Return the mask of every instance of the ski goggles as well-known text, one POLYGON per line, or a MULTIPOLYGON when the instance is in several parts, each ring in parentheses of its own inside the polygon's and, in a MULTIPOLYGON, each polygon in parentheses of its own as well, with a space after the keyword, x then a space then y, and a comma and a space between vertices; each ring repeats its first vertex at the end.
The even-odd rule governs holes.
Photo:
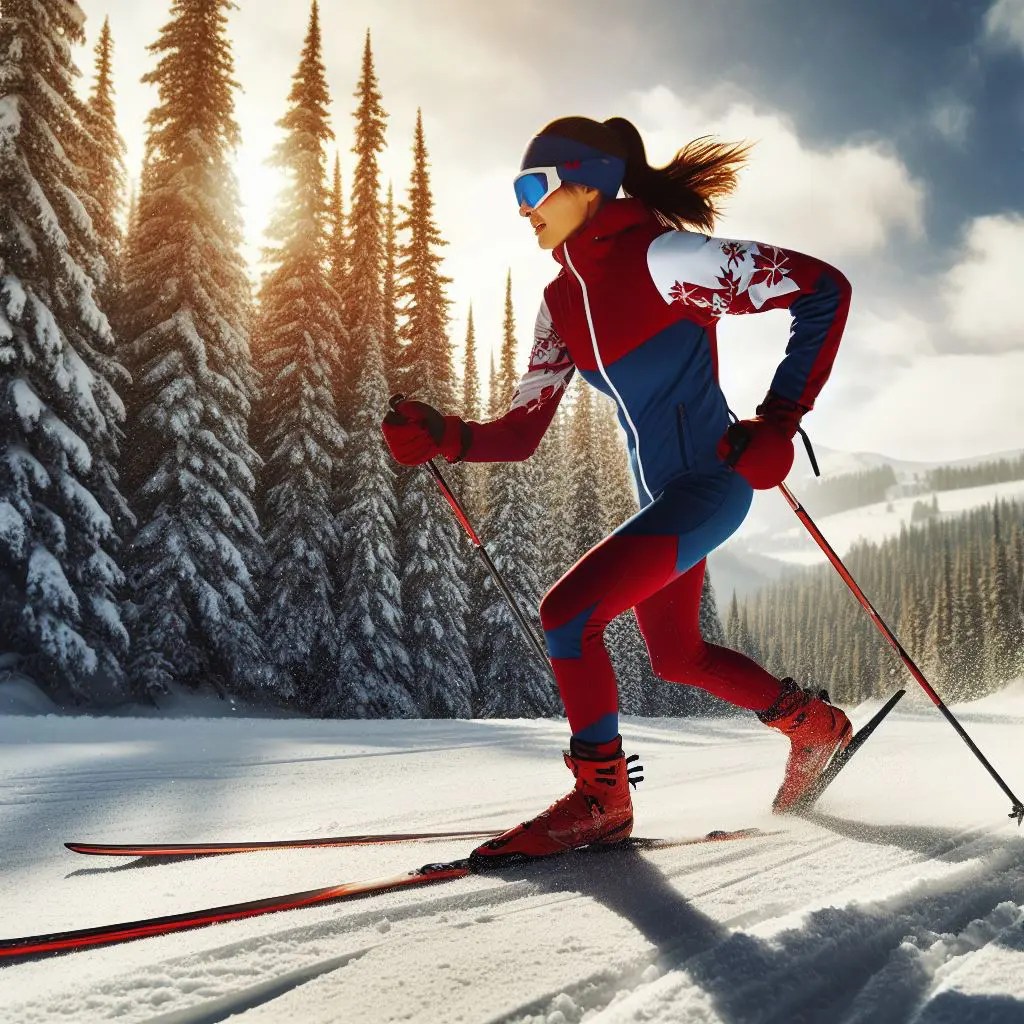
POLYGON ((519 207, 524 204, 535 209, 560 187, 563 182, 555 166, 526 168, 514 180, 514 190, 519 207))

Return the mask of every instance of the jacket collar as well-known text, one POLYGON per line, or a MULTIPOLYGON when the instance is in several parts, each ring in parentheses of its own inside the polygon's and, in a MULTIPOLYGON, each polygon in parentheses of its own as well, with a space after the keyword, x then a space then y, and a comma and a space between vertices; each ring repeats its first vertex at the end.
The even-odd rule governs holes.
POLYGON ((565 249, 570 245, 572 258, 582 257, 585 262, 599 257, 615 236, 653 219, 653 213, 641 200, 630 197, 605 201, 594 217, 576 233, 552 251, 553 258, 564 267, 566 262, 565 249))

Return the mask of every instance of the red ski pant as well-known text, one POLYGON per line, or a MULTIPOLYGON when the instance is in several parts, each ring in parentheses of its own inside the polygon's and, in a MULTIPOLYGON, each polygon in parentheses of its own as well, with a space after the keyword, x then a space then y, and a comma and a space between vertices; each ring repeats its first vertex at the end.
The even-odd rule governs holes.
POLYGON ((697 686, 737 706, 760 711, 772 705, 782 691, 780 681, 744 654, 703 641, 698 619, 706 555, 736 531, 748 512, 753 491, 742 477, 730 470, 713 476, 689 477, 670 485, 642 510, 587 553, 551 588, 541 603, 540 616, 551 661, 573 735, 592 742, 605 742, 618 733, 618 689, 602 636, 610 620, 633 607, 655 674, 664 680, 697 686))

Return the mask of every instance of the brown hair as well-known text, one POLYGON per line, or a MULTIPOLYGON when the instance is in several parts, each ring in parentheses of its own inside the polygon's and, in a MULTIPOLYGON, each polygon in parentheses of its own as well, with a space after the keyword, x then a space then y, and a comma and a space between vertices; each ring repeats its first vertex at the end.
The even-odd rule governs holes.
POLYGON ((720 201, 735 189, 739 169, 746 163, 752 143, 721 143, 708 136, 697 138, 680 149, 669 163, 660 167, 652 167, 647 161, 644 143, 636 127, 625 118, 613 117, 602 122, 574 116, 561 118, 546 125, 538 135, 552 134, 572 139, 624 159, 626 167, 622 188, 625 194, 641 200, 667 225, 679 229, 688 225, 709 233, 713 232, 715 219, 721 214, 720 201))

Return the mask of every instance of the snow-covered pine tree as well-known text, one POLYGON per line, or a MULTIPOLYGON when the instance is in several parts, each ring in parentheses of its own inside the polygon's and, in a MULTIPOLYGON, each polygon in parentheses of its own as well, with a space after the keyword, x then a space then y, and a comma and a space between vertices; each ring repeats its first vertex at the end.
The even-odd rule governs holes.
MULTIPOLYGON (((472 675, 465 624, 469 598, 464 560, 469 556, 462 530, 426 469, 416 467, 405 473, 399 508, 404 540, 401 557, 402 600, 406 616, 406 644, 412 664, 409 687, 424 715, 430 717, 468 717, 471 712, 472 675)), ((433 204, 421 112, 417 110, 412 169, 407 205, 402 205, 403 221, 396 226, 408 234, 398 253, 399 297, 401 303, 404 380, 411 383, 406 393, 446 413, 457 408, 451 344, 447 336, 448 317, 444 286, 449 281, 440 272, 441 256, 434 250, 445 243, 433 220, 433 204)))
POLYGON ((936 589, 925 638, 925 652, 921 668, 931 683, 941 693, 949 693, 952 684, 951 669, 952 642, 954 629, 952 561, 949 543, 947 539, 942 548, 941 574, 936 589))
MULTIPOLYGON (((745 601, 741 614, 741 634, 747 638, 747 647, 741 651, 760 664, 763 664, 762 660, 763 656, 761 648, 754 636, 750 627, 749 614, 746 602, 745 601)), ((834 653, 835 649, 834 644, 828 649, 834 653)))
POLYGON ((1016 595, 1012 593, 1013 576, 1009 563, 1008 549, 1004 536, 1002 505, 997 498, 993 508, 991 541, 989 545, 985 592, 983 596, 986 621, 985 647, 988 688, 992 690, 999 688, 1011 679, 1018 661, 1017 636, 1014 626, 1017 620, 1016 595))
POLYGON ((71 47, 84 41, 84 14, 77 4, 63 0, 4 0, 0 22, 0 309, 0 665, 21 671, 60 701, 91 703, 120 699, 125 694, 124 662, 129 644, 117 597, 124 578, 117 562, 117 523, 131 519, 113 468, 124 409, 114 386, 126 377, 112 357, 111 327, 95 301, 104 270, 88 208, 93 203, 85 173, 75 162, 93 143, 83 124, 83 105, 74 92, 75 67, 71 47))
POLYGON ((262 618, 268 655, 278 677, 280 691, 306 708, 322 706, 336 679, 341 639, 336 613, 338 603, 331 576, 339 555, 340 540, 333 511, 332 473, 344 454, 346 437, 338 422, 334 394, 339 351, 348 341, 339 313, 339 297, 328 281, 326 250, 330 195, 326 185, 326 144, 333 139, 317 0, 313 0, 305 43, 288 99, 289 109, 278 124, 286 133, 274 152, 274 163, 285 172, 286 184, 266 235, 274 243, 264 251, 269 269, 262 284, 254 350, 264 385, 260 403, 263 507, 268 563, 263 585, 262 618))
POLYGON ((478 377, 478 358, 472 304, 469 305, 467 317, 467 329, 465 343, 465 356, 463 370, 462 414, 465 419, 479 421, 482 413, 482 402, 478 377))
MULTIPOLYGON (((74 96, 74 111, 82 131, 73 133, 62 143, 80 171, 77 193, 93 227, 86 249, 76 250, 78 239, 71 234, 72 254, 83 267, 88 267, 96 285, 95 294, 98 305, 106 315, 114 337, 79 346, 84 361, 94 373, 107 379, 117 393, 116 408, 111 409, 116 425, 109 437, 94 439, 96 462, 110 472, 114 488, 126 494, 117 468, 124 437, 122 426, 125 414, 124 404, 131 386, 131 376, 116 358, 116 329, 121 293, 121 257, 122 235, 118 219, 124 200, 124 143, 117 130, 111 70, 112 46, 109 25, 105 23, 96 51, 96 81, 92 95, 86 103, 74 96)), ((122 541, 136 522, 123 498, 114 505, 113 525, 122 541)))
POLYGON ((499 400, 497 378, 497 370, 494 358, 494 354, 492 349, 489 359, 488 391, 487 404, 487 413, 488 419, 493 419, 502 415, 505 410, 498 408, 499 400))
POLYGON ((1011 593, 1011 605, 1014 609, 1014 614, 1007 628, 1015 638, 1014 647, 1016 654, 1011 665, 1012 678, 1024 676, 1024 522, 1020 517, 1020 509, 1018 505, 1018 518, 1014 524, 1011 540, 1011 563, 1014 568, 1015 582, 1015 591, 1011 593))
MULTIPOLYGON (((488 574, 477 599, 482 606, 479 631, 472 638, 481 716, 488 717, 532 717, 553 714, 562 709, 552 674, 536 658, 503 595, 488 574)), ((539 476, 536 464, 531 460, 493 464, 488 475, 487 513, 481 532, 493 561, 537 637, 542 633, 538 616, 542 587, 539 575, 541 556, 537 542, 542 511, 539 505, 539 476)), ((500 405, 508 410, 521 374, 518 366, 510 271, 507 276, 502 338, 497 383, 500 405)))
POLYGON ((705 568, 699 612, 699 626, 701 634, 705 642, 719 646, 726 646, 725 632, 718 609, 716 597, 710 570, 705 568))
POLYGON ((392 184, 389 180, 384 217, 384 258, 382 295, 384 310, 384 331, 381 344, 381 357, 387 383, 388 397, 411 385, 400 379, 401 349, 398 332, 397 285, 397 239, 395 209, 392 184))
POLYGON ((384 299, 385 242, 379 200, 378 152, 383 151, 385 114, 380 101, 368 31, 357 95, 354 189, 348 225, 348 272, 344 305, 349 322, 349 341, 343 366, 350 378, 343 389, 349 435, 349 455, 336 481, 336 509, 344 526, 342 554, 336 573, 336 585, 344 607, 340 616, 343 648, 330 712, 363 716, 408 715, 416 710, 406 687, 410 662, 404 646, 402 612, 396 564, 400 532, 394 515, 397 504, 394 468, 380 437, 380 422, 387 410, 389 386, 382 353, 390 315, 384 299))
POLYGON ((541 511, 541 565, 539 572, 542 589, 545 593, 574 562, 575 541, 572 534, 571 495, 566 483, 569 464, 568 439, 570 415, 564 398, 533 458, 537 465, 539 478, 538 488, 541 511))
MULTIPOLYGON (((380 188, 378 155, 385 147, 384 131, 387 115, 383 108, 374 67, 369 29, 366 34, 360 77, 355 93, 358 103, 355 113, 355 144, 352 151, 356 156, 352 196, 348 221, 348 274, 344 283, 343 308, 350 341, 341 354, 341 379, 336 395, 342 427, 349 431, 358 412, 356 389, 368 347, 367 333, 372 332, 382 353, 386 329, 382 285, 385 240, 381 220, 380 188)), ((344 508, 345 483, 342 479, 340 508, 344 508)), ((386 410, 376 410, 382 419, 386 410)))
MULTIPOLYGON (((482 706, 479 684, 485 665, 486 653, 472 639, 481 635, 483 628, 482 616, 487 606, 480 599, 485 590, 485 581, 489 576, 480 558, 466 558, 466 582, 469 597, 466 620, 474 682, 472 705, 475 714, 479 713, 482 706)), ((452 486, 458 488, 458 495, 470 521, 480 528, 486 518, 487 482, 490 465, 485 463, 464 463, 450 468, 461 472, 451 475, 452 486)), ((472 304, 468 311, 463 370, 461 408, 458 413, 467 421, 480 421, 482 403, 477 372, 476 340, 472 304)))
POLYGON ((984 695, 984 626, 983 607, 978 580, 978 568, 973 545, 958 550, 958 613, 954 626, 951 672, 957 691, 970 699, 984 695))
POLYGON ((793 677, 803 685, 820 685, 814 674, 813 654, 817 638, 810 631, 812 615, 809 603, 809 586, 798 587, 795 597, 795 620, 798 624, 797 628, 791 631, 787 646, 789 660, 786 675, 793 677))
POLYGON ((896 634, 901 644, 916 663, 921 664, 923 659, 925 634, 925 616, 924 605, 919 589, 912 577, 905 577, 901 583, 900 592, 900 610, 896 634))
POLYGON ((579 377, 575 378, 575 398, 572 407, 569 441, 569 460, 567 476, 571 498, 571 517, 574 543, 573 560, 578 559, 604 538, 604 511, 601 504, 600 477, 600 463, 594 443, 595 423, 594 407, 595 401, 591 387, 579 377))
POLYGON ((333 168, 329 215, 328 220, 329 232, 327 242, 327 263, 329 270, 329 281, 338 297, 338 313, 344 326, 348 328, 348 320, 344 308, 344 295, 346 294, 349 265, 347 222, 345 215, 340 156, 336 152, 333 168))
POLYGON ((95 82, 86 107, 86 126, 95 144, 88 147, 83 160, 94 205, 90 211, 101 254, 106 265, 106 276, 98 292, 103 309, 110 311, 116 308, 121 296, 121 253, 123 242, 121 219, 126 197, 127 171, 125 161, 126 145, 117 127, 112 70, 113 44, 109 21, 107 17, 96 46, 95 82))
POLYGON ((512 401, 516 386, 521 376, 521 369, 518 362, 517 344, 515 334, 514 308, 512 303, 511 270, 507 269, 502 329, 502 341, 499 350, 497 366, 495 372, 495 394, 493 400, 497 407, 499 416, 507 411, 512 401))
POLYGON ((372 331, 365 334, 363 366, 357 386, 357 410, 349 439, 350 489, 342 562, 344 569, 339 612, 343 636, 342 650, 333 692, 321 710, 350 717, 410 717, 419 711, 406 686, 412 664, 404 644, 401 593, 396 554, 397 533, 394 463, 380 437, 380 409, 387 409, 388 387, 376 334, 372 331))
MULTIPOLYGON (((467 421, 480 421, 482 414, 482 401, 478 376, 478 358, 472 304, 468 311, 462 384, 462 398, 460 415, 467 421)), ((461 476, 462 490, 462 504, 474 522, 482 521, 486 506, 486 474, 488 463, 464 463, 461 476)))
POLYGON ((234 114, 232 58, 226 29, 231 0, 173 0, 170 19, 149 51, 160 55, 157 67, 142 78, 158 88, 159 102, 148 118, 147 158, 139 196, 138 223, 125 272, 126 299, 122 327, 125 356, 134 379, 127 459, 134 482, 133 505, 140 524, 130 546, 129 564, 134 600, 133 676, 140 691, 156 695, 174 684, 246 693, 268 693, 273 683, 256 619, 253 574, 262 568, 264 554, 259 522, 253 502, 258 458, 248 441, 248 420, 258 384, 250 352, 251 293, 241 252, 242 230, 237 182, 231 162, 240 137, 234 114))
POLYGON ((125 222, 126 227, 124 233, 121 255, 122 261, 126 259, 131 239, 137 225, 138 195, 138 183, 133 179, 128 198, 128 207, 125 222))
POLYGON ((726 635, 726 645, 732 649, 746 654, 742 632, 743 625, 739 610, 737 594, 734 588, 732 595, 727 616, 725 629, 726 635))

